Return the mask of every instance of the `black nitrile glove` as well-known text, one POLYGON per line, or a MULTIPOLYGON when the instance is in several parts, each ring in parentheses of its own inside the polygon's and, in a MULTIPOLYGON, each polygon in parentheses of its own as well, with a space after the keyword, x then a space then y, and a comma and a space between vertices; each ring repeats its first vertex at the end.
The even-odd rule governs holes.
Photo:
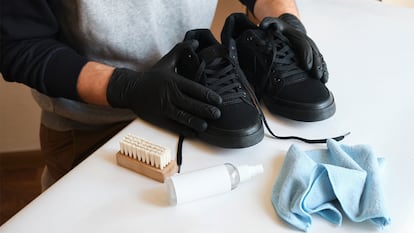
POLYGON ((266 18, 261 22, 260 27, 266 30, 272 28, 281 32, 287 37, 292 45, 292 48, 295 52, 296 56, 299 61, 299 65, 306 71, 310 71, 311 77, 319 79, 324 83, 328 82, 329 75, 326 64, 322 55, 313 40, 306 35, 306 30, 304 26, 297 17, 291 14, 286 13, 282 15, 278 18, 266 18))
POLYGON ((175 73, 176 68, 178 63, 194 54, 194 50, 199 44, 195 41, 188 41, 177 45, 155 65, 148 72, 137 72, 123 68, 119 68, 115 69, 107 87, 107 100, 112 107, 127 108, 131 109, 140 117, 146 121, 180 134, 186 136, 194 136, 196 132, 203 131, 207 128, 207 123, 205 119, 218 119, 222 113, 216 106, 220 104, 222 100, 220 96, 210 89, 175 73))

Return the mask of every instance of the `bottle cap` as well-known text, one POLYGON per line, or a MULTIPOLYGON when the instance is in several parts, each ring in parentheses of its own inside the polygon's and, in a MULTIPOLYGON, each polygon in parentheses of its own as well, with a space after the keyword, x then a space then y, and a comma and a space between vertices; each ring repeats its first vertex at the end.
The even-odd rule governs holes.
POLYGON ((240 183, 244 182, 259 174, 263 173, 263 165, 261 164, 257 164, 259 165, 245 165, 237 166, 237 170, 239 171, 240 181, 240 183))

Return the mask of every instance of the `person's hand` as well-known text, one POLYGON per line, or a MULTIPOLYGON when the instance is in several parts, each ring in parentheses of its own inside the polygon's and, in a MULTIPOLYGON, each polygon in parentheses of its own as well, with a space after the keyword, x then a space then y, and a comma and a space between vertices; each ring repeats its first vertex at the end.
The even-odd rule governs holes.
POLYGON ((180 75, 175 72, 178 63, 194 54, 194 50, 199 44, 195 41, 188 41, 177 45, 155 65, 148 72, 137 72, 123 68, 116 68, 109 82, 107 90, 107 99, 111 107, 128 108, 134 111, 138 116, 147 121, 154 124, 185 136, 194 136, 196 132, 204 131, 207 127, 207 123, 206 119, 218 119, 222 113, 216 106, 222 102, 221 97, 216 93, 210 89, 180 75))
POLYGON ((304 26, 297 17, 291 14, 282 14, 279 18, 273 18, 269 17, 264 19, 260 24, 260 27, 265 30, 273 29, 279 31, 287 37, 292 45, 292 48, 295 52, 296 56, 299 60, 299 64, 304 70, 309 71, 312 77, 320 80, 324 83, 328 82, 329 75, 326 64, 323 57, 318 48, 312 39, 306 35, 306 30, 304 26))

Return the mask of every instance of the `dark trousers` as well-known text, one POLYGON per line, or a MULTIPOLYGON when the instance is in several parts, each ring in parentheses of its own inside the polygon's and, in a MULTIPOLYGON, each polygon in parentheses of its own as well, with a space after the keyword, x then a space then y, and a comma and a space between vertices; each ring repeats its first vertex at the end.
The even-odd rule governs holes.
POLYGON ((44 157, 46 165, 45 169, 42 175, 42 187, 44 190, 50 186, 91 154, 122 129, 131 122, 123 122, 121 123, 114 124, 104 128, 89 130, 81 130, 59 131, 54 130, 42 125, 40 127, 40 134, 41 152, 44 157))

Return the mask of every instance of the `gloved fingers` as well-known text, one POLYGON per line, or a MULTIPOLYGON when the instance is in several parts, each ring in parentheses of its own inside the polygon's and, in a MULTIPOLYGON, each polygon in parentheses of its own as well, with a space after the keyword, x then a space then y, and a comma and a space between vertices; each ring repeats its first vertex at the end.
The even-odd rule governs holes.
POLYGON ((312 40, 309 37, 309 42, 312 48, 313 54, 313 65, 311 71, 311 76, 317 79, 321 79, 323 75, 322 65, 321 54, 320 54, 318 49, 312 40))
POLYGON ((260 23, 259 27, 264 30, 273 30, 281 32, 289 41, 292 45, 292 49, 294 50, 299 63, 299 66, 306 71, 310 71, 313 66, 313 53, 312 48, 305 33, 301 31, 294 28, 279 18, 267 17, 260 23))
POLYGON ((323 73, 321 79, 321 80, 323 83, 327 83, 329 79, 329 74, 326 63, 324 60, 322 55, 321 54, 322 63, 321 67, 322 66, 323 73))
POLYGON ((312 76, 316 78, 321 80, 324 84, 325 83, 328 81, 329 75, 326 64, 321 53, 320 52, 318 48, 312 39, 308 38, 309 42, 310 46, 311 45, 313 53, 313 66, 311 72, 312 76))
POLYGON ((279 18, 275 18, 267 17, 260 23, 259 27, 264 30, 268 30, 270 29, 281 32, 289 41, 291 43, 300 67, 306 71, 310 73, 313 78, 320 79, 324 83, 328 82, 329 75, 326 64, 323 57, 313 40, 306 35, 306 31, 304 27, 296 17, 292 15, 285 15, 285 17, 281 19, 279 18), (288 20, 292 25, 282 20, 288 20))
POLYGON ((292 27, 296 30, 298 30, 305 34, 306 34, 306 30, 304 26, 299 19, 299 18, 292 14, 288 13, 285 13, 278 17, 282 20, 287 24, 292 27))
POLYGON ((174 121, 198 132, 202 132, 202 131, 206 130, 208 125, 206 121, 198 117, 187 112, 176 107, 172 104, 168 104, 164 106, 164 112, 168 118, 174 120, 174 121))
POLYGON ((187 93, 183 93, 172 81, 167 83, 168 86, 165 98, 168 99, 169 105, 175 106, 180 109, 193 115, 199 116, 204 119, 218 119, 221 115, 220 110, 215 106, 205 102, 199 100, 187 95, 187 93))
POLYGON ((273 17, 267 17, 263 19, 259 26, 262 30, 266 30, 271 29, 279 31, 284 31, 286 27, 285 23, 281 19, 273 17))
POLYGON ((313 58, 314 58, 313 54, 313 50, 311 45, 306 34, 294 29, 288 29, 286 30, 285 30, 284 34, 292 45, 292 49, 294 50, 299 63, 299 66, 306 71, 310 71, 314 64, 313 58))
POLYGON ((198 116, 203 118, 204 119, 216 119, 220 118, 221 114, 221 113, 220 109, 215 106, 204 103, 195 99, 191 99, 191 98, 185 96, 184 94, 180 93, 176 98, 176 106, 190 113, 198 116))
POLYGON ((177 74, 175 77, 175 82, 177 85, 179 90, 189 96, 202 102, 208 103, 216 106, 222 103, 222 99, 220 95, 214 91, 198 83, 181 76, 177 74))

